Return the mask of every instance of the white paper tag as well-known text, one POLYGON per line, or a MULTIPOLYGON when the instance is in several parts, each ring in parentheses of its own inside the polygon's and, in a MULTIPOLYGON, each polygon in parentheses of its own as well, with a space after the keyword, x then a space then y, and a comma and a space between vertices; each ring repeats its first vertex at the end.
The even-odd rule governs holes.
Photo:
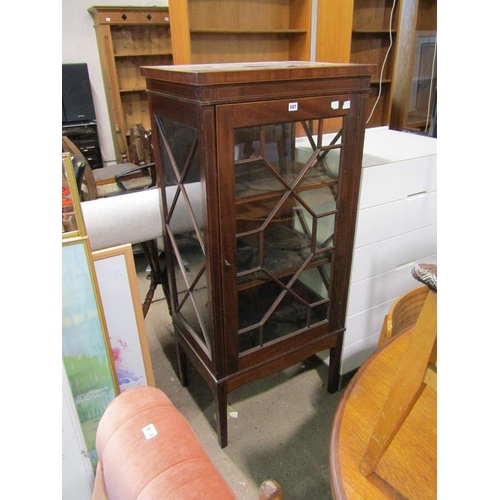
POLYGON ((153 424, 150 424, 142 428, 142 431, 147 440, 148 440, 156 436, 158 433, 156 429, 153 424))

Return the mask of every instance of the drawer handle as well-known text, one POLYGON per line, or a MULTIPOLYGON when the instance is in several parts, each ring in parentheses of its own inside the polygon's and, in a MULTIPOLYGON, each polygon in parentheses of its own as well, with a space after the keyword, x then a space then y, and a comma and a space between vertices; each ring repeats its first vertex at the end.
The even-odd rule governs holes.
POLYGON ((415 265, 416 261, 414 260, 412 260, 405 263, 399 265, 395 267, 396 272, 401 270, 412 266, 415 265))
POLYGON ((407 201, 411 201, 417 199, 427 196, 427 191, 423 191, 415 193, 414 193, 407 196, 407 201))

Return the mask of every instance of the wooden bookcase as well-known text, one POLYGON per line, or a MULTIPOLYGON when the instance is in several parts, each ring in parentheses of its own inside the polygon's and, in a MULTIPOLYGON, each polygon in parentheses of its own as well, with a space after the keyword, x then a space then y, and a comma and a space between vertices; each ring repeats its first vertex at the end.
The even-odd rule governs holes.
POLYGON ((223 63, 269 61, 310 60, 310 48, 311 0, 273 0, 266 2, 254 2, 246 0, 170 0, 169 6, 172 22, 174 48, 180 64, 203 63, 223 63))
POLYGON ((396 130, 411 130, 428 132, 431 125, 431 116, 435 104, 437 84, 437 0, 402 0, 402 6, 400 16, 400 25, 396 56, 397 60, 393 78, 394 83, 391 101, 390 128, 396 130))
POLYGON ((125 156, 130 158, 128 150, 130 128, 139 123, 146 129, 151 128, 146 92, 145 80, 140 73, 140 66, 163 65, 171 65, 173 60, 169 12, 167 7, 116 7, 94 6, 87 10, 93 16, 111 124, 115 128, 114 145, 117 158, 125 156))
POLYGON ((369 63, 376 64, 377 69, 373 77, 368 108, 368 113, 370 114, 380 93, 379 101, 367 125, 369 128, 388 124, 390 115, 391 91, 392 77, 395 65, 395 48, 398 34, 399 4, 398 0, 354 0, 351 48, 351 63, 369 63), (387 52, 392 42, 392 46, 384 65, 387 52))
POLYGON ((414 55, 419 33, 423 31, 437 30, 437 0, 354 0, 352 24, 351 53, 350 62, 376 64, 377 70, 372 80, 371 92, 368 106, 367 127, 375 127, 389 124, 391 129, 402 130, 407 126, 409 108, 408 105, 412 87, 414 55))

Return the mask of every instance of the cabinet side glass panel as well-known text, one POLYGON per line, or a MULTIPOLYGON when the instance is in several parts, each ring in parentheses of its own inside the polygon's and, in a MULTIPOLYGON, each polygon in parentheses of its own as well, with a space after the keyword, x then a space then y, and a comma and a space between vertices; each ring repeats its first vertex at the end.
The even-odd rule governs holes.
POLYGON ((264 346, 273 341, 328 321, 330 298, 330 271, 334 250, 334 239, 339 169, 343 147, 341 131, 333 134, 323 134, 323 119, 297 123, 292 122, 234 129, 234 156, 237 268, 236 274, 239 311, 239 353, 264 346), (296 138, 297 130, 306 135, 296 138))
POLYGON ((209 319, 207 305, 207 283, 206 256, 204 238, 205 223, 202 208, 204 201, 201 182, 198 142, 198 131, 194 128, 161 116, 155 116, 158 129, 160 157, 163 168, 163 179, 166 192, 167 206, 165 223, 168 242, 174 255, 173 284, 174 288, 170 306, 177 315, 182 318, 184 324, 205 349, 210 354, 209 319))

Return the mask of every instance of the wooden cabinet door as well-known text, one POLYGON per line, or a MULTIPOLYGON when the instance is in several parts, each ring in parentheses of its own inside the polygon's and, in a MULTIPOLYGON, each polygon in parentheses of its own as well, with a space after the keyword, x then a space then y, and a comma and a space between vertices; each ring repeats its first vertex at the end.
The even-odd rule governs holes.
POLYGON ((266 359, 282 355, 307 342, 312 342, 343 328, 360 170, 360 163, 355 154, 361 102, 360 94, 345 94, 222 105, 216 107, 219 209, 221 233, 221 261, 223 280, 223 312, 228 372, 246 369, 266 359), (309 142, 312 152, 299 148, 304 139, 309 142), (332 127, 332 121, 337 127, 337 134, 325 134, 325 130, 332 127))

